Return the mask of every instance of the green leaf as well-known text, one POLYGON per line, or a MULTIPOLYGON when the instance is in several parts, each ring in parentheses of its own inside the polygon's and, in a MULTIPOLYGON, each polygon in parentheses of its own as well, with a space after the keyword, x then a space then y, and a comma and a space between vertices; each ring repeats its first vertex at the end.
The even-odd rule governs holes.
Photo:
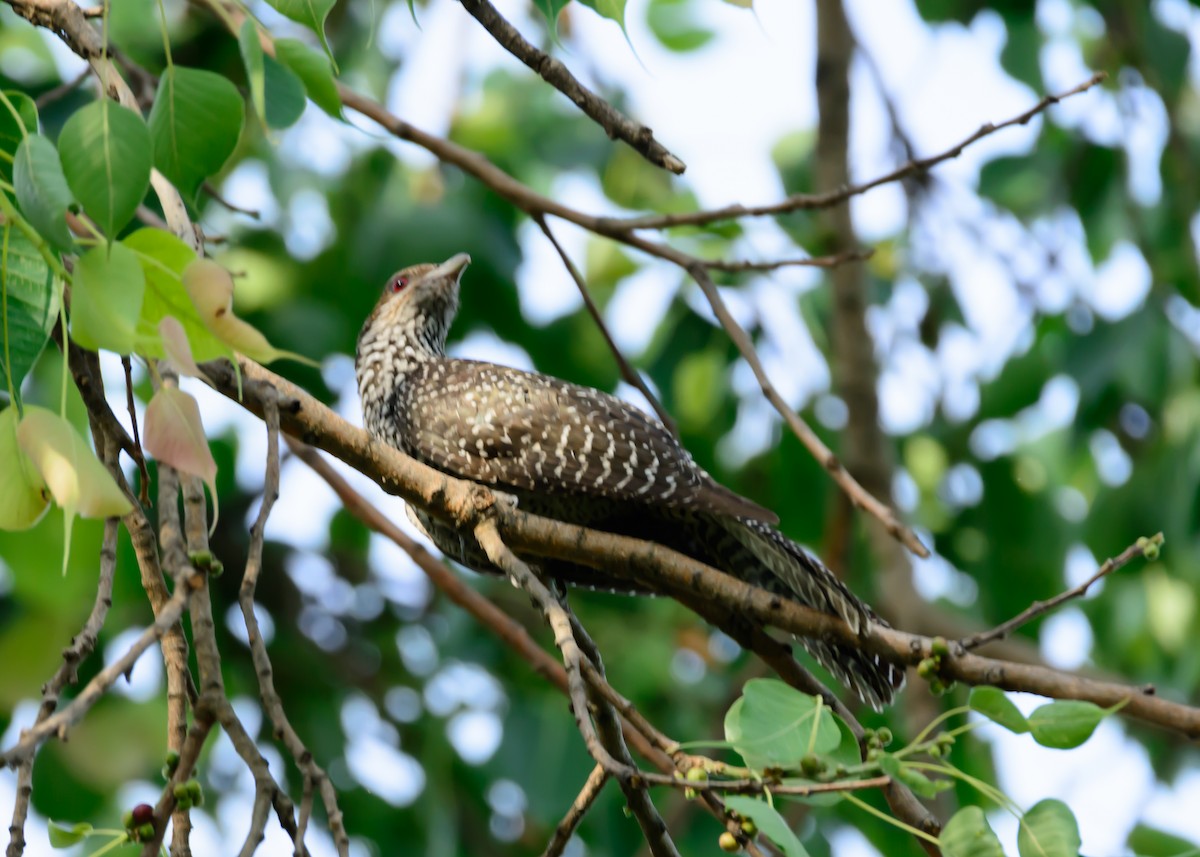
MULTIPOLYGON (((22 92, 11 90, 4 90, 3 95, 8 102, 7 106, 0 98, 0 151, 13 156, 18 147, 27 134, 37 133, 38 123, 38 112, 34 100, 28 95, 22 92)), ((0 158, 0 178, 11 183, 13 178, 13 164, 4 158, 0 158)))
POLYGON ((677 52, 685 52, 695 50, 711 41, 716 36, 713 31, 699 26, 690 18, 684 0, 653 0, 646 9, 646 21, 654 35, 664 47, 677 52))
POLYGON ((1047 799, 1038 803, 1025 814, 1018 832, 1018 850, 1021 857, 1078 857, 1081 843, 1077 822, 1068 806, 1059 800, 1047 799))
POLYGON ((85 348, 95 350, 103 348, 122 354, 132 353, 136 345, 137 323, 142 310, 145 291, 145 278, 136 254, 121 243, 106 246, 97 246, 80 256, 76 263, 71 294, 71 337, 85 348))
POLYGON ((264 56, 265 113, 264 118, 268 127, 278 129, 288 128, 299 119, 306 106, 305 88, 300 78, 283 65, 270 56, 264 56))
POLYGON ((1035 741, 1044 746, 1059 749, 1073 749, 1088 740, 1102 719, 1107 715, 1107 711, 1090 702, 1075 700, 1060 700, 1039 707, 1028 718, 1029 729, 1035 741))
POLYGON ((334 118, 341 118, 342 103, 338 92, 331 64, 327 57, 300 41, 292 39, 277 39, 275 42, 276 58, 300 79, 303 84, 308 97, 319 107, 334 118))
POLYGON ((58 249, 67 250, 73 246, 74 241, 65 219, 66 212, 74 200, 65 178, 58 152, 48 139, 40 135, 31 134, 18 146, 13 167, 13 182, 17 200, 25 216, 43 238, 58 249))
POLYGON ((172 66, 163 74, 149 119, 149 126, 154 148, 154 164, 189 200, 193 199, 203 179, 218 172, 236 147, 243 123, 244 104, 236 87, 223 76, 208 71, 172 66))
POLYGON ((247 18, 240 28, 238 37, 239 49, 246 70, 252 104, 257 115, 265 122, 266 112, 265 83, 265 56, 253 20, 247 18))
POLYGON ((762 800, 745 796, 734 796, 725 797, 726 807, 738 813, 742 818, 752 820, 762 833, 780 848, 787 857, 808 857, 808 853, 782 816, 769 804, 762 800))
POLYGON ((998 688, 987 686, 978 686, 971 689, 968 701, 969 707, 973 710, 1012 732, 1018 734, 1029 732, 1030 728, 1026 718, 1004 692, 998 688))
POLYGON ((939 838, 943 854, 947 857, 1005 857, 998 838, 987 822, 983 810, 976 806, 968 806, 958 811, 945 826, 939 838))
POLYGON ((19 447, 16 431, 19 417, 16 406, 11 406, 0 412, 0 460, 6 464, 0 470, 0 530, 23 530, 34 526, 41 518, 49 507, 49 495, 44 482, 33 464, 19 447))
POLYGON ((10 386, 18 390, 24 378, 36 361, 48 339, 59 312, 60 289, 42 255, 23 234, 6 224, 0 234, 0 390, 7 392, 10 386))
POLYGON ((742 695, 730 708, 725 719, 725 735, 750 767, 757 770, 775 767, 794 768, 807 753, 823 754, 834 750, 841 743, 841 733, 830 712, 817 698, 800 692, 778 680, 768 679, 754 679, 746 683, 742 695))
POLYGON ((725 375, 726 363, 723 355, 712 348, 686 354, 676 367, 673 378, 675 411, 683 428, 693 431, 703 431, 717 415, 727 390, 725 375))
POLYGON ((1200 853, 1200 848, 1186 839, 1144 824, 1138 824, 1129 834, 1126 844, 1127 848, 1134 853, 1143 857, 1194 857, 1200 853))
POLYGON ((268 0, 268 4, 285 16, 313 30, 318 36, 327 55, 332 56, 324 31, 324 23, 336 0, 268 0))
POLYGON ((112 240, 133 215, 148 190, 152 161, 152 142, 149 131, 141 115, 105 98, 79 109, 67 120, 59 136, 58 147, 68 185, 86 212, 112 240))
POLYGON ((551 27, 552 33, 557 33, 557 22, 559 15, 564 8, 569 4, 570 0, 535 0, 534 4, 545 16, 551 27))
POLYGON ((626 29, 624 17, 625 13, 625 0, 580 0, 583 5, 588 6, 601 16, 616 21, 624 33, 626 29))
POLYGON ((68 848, 82 841, 92 832, 93 828, 91 824, 84 822, 69 825, 51 820, 48 824, 49 841, 52 847, 58 849, 68 848))
POLYGON ((137 328, 138 352, 151 357, 161 358, 166 356, 159 328, 164 317, 172 316, 182 324, 195 360, 200 361, 232 356, 234 352, 206 327, 182 283, 181 274, 196 257, 195 252, 179 238, 163 230, 144 228, 125 238, 122 243, 137 254, 146 280, 146 292, 137 328))

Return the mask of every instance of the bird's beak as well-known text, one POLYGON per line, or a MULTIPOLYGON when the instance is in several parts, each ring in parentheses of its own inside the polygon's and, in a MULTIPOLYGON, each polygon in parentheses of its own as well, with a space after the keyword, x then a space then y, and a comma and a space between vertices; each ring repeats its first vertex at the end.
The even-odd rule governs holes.
POLYGON ((458 253, 430 272, 427 276, 431 278, 452 278, 456 280, 461 276, 461 272, 470 264, 471 260, 470 256, 465 253, 458 253))

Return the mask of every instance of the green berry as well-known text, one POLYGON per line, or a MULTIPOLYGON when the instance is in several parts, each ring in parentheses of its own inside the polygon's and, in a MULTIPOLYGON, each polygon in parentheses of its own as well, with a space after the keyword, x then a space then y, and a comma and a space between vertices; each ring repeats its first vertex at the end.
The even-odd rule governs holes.
POLYGON ((1159 558, 1160 550, 1158 544, 1150 541, 1143 549, 1143 555, 1146 560, 1152 562, 1159 558))
POLYGON ((707 782, 709 778, 708 772, 701 766, 694 766, 686 771, 686 780, 690 782, 707 782))
POLYGON ((718 840, 718 844, 721 849, 726 852, 732 853, 740 850, 740 844, 734 834, 728 831, 724 831, 720 836, 718 840))
POLYGON ((741 823, 741 829, 744 835, 750 838, 754 838, 758 834, 758 829, 752 819, 743 819, 741 823))
POLYGON ((881 727, 876 733, 879 742, 882 747, 887 747, 893 742, 893 734, 890 729, 886 727, 881 727))
POLYGON ((122 827, 127 830, 132 830, 134 827, 133 815, 132 810, 126 810, 122 816, 122 827))
POLYGON ((218 559, 214 558, 209 567, 209 577, 213 579, 220 577, 223 573, 224 569, 223 563, 218 559))
POLYGON ((800 767, 802 772, 807 776, 812 777, 821 773, 826 767, 824 761, 814 754, 809 753, 800 759, 800 767))
POLYGON ((936 657, 950 656, 950 649, 946 640, 940 636, 934 638, 931 642, 930 650, 932 655, 936 657))
POLYGON ((146 823, 137 828, 136 832, 138 841, 145 842, 154 840, 155 830, 153 823, 146 823))

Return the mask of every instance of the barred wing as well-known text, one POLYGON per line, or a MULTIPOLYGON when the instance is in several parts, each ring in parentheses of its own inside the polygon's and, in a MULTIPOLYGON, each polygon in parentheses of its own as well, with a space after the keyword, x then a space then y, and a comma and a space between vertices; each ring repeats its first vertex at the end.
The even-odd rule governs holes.
POLYGON ((546 376, 474 361, 448 360, 424 364, 411 374, 397 394, 396 417, 406 425, 401 434, 411 454, 450 474, 488 484, 541 493, 605 498, 707 512, 774 523, 776 515, 716 483, 660 423, 614 396, 546 376))

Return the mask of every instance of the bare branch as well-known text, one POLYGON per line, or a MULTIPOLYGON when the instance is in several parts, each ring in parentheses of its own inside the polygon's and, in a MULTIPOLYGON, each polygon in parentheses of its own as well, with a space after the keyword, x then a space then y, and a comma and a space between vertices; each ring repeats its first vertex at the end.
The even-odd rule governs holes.
POLYGON ((627 382, 638 389, 651 405, 660 421, 678 438, 678 429, 672 417, 648 386, 637 370, 632 367, 614 341, 599 309, 591 295, 584 278, 549 227, 543 215, 537 214, 532 217, 554 247, 575 283, 589 313, 615 358, 622 376, 627 382))
POLYGON ((1157 548, 1164 540, 1161 532, 1152 537, 1139 539, 1136 543, 1129 546, 1120 554, 1105 561, 1093 575, 1079 585, 1066 590, 1047 600, 1034 602, 1019 614, 989 630, 966 637, 958 641, 963 650, 968 651, 998 639, 1002 639, 1030 621, 1054 609, 1067 601, 1084 596, 1096 582, 1124 566, 1137 557, 1145 555, 1146 548, 1152 543, 1157 548))
POLYGON ((632 121, 605 100, 580 83, 561 62, 531 44, 486 0, 460 0, 462 5, 493 37, 498 43, 573 102, 587 115, 603 128, 610 138, 622 140, 651 163, 676 174, 682 174, 686 169, 686 165, 656 140, 650 128, 632 121))
MULTIPOLYGON (((264 391, 265 420, 268 434, 268 446, 263 495, 259 512, 250 532, 250 546, 238 600, 242 612, 264 708, 272 723, 274 734, 287 748, 304 777, 306 794, 311 803, 311 789, 316 786, 322 797, 335 846, 342 857, 349 854, 349 838, 333 785, 326 773, 317 763, 286 715, 281 698, 274 686, 272 666, 254 609, 255 592, 261 570, 265 527, 279 490, 280 470, 279 445, 279 416, 277 404, 269 391, 264 391)), ((303 851, 303 838, 296 840, 297 854, 303 851)), ((308 816, 305 812, 302 820, 306 824, 308 816)), ((303 824, 297 828, 303 834, 303 824)))
POLYGON ((828 269, 850 263, 868 260, 874 255, 874 249, 848 251, 825 256, 765 261, 733 260, 701 260, 706 269, 730 272, 767 272, 786 267, 812 267, 828 269))
POLYGON ((596 765, 582 787, 566 814, 556 827, 551 839, 541 857, 560 857, 579 823, 590 808, 600 793, 609 776, 601 765, 596 765))
MULTIPOLYGON (((117 555, 118 518, 110 518, 105 521, 101 549, 97 591, 92 610, 82 629, 62 652, 63 663, 42 689, 42 700, 34 725, 41 724, 55 712, 63 689, 77 681, 78 667, 94 650, 98 637, 112 603, 112 591, 117 555)), ((16 795, 10 829, 10 840, 5 857, 21 857, 25 847, 24 827, 32 794, 32 772, 34 755, 30 754, 18 767, 16 795)))
POLYGON ((1054 104, 1095 87, 1107 78, 1106 72, 1098 72, 1084 82, 1061 93, 1046 95, 1026 111, 998 123, 986 123, 954 146, 932 156, 912 159, 892 171, 867 181, 816 194, 795 194, 775 203, 753 206, 734 204, 711 210, 664 215, 607 219, 603 221, 603 227, 621 230, 664 229, 679 226, 698 226, 724 220, 775 215, 797 211, 830 208, 880 186, 896 182, 913 175, 924 173, 943 162, 957 158, 970 145, 1005 128, 1025 124, 1054 104))
MULTIPOLYGON (((589 714, 588 693, 581 668, 585 657, 570 614, 565 605, 555 598, 533 570, 503 543, 493 517, 486 517, 474 527, 475 537, 491 562, 508 574, 515 584, 531 595, 553 630, 567 673, 569 697, 577 725, 590 754, 605 771, 616 778, 653 854, 657 857, 679 857, 665 824, 641 786, 641 775, 633 765, 621 737, 616 712, 604 701, 597 703, 597 724, 593 724, 589 714)), ((593 661, 593 665, 599 672, 601 667, 593 661)))

